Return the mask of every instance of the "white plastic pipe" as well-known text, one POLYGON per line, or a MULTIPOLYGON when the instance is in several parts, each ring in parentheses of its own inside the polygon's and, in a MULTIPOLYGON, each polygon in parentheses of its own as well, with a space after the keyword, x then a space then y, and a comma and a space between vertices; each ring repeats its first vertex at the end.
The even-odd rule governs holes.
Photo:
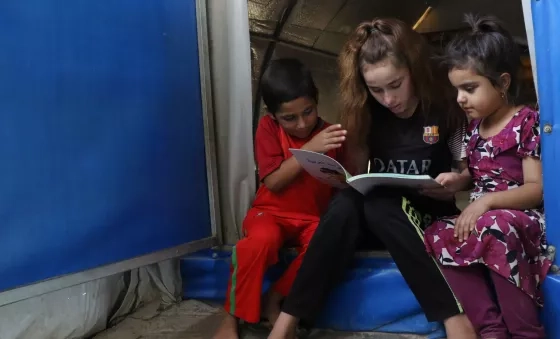
POLYGON ((535 48, 534 34, 532 14, 531 0, 521 0, 522 4, 525 26, 526 30, 527 40, 530 55, 531 65, 535 87, 537 94, 538 99, 538 92, 536 55, 535 48))

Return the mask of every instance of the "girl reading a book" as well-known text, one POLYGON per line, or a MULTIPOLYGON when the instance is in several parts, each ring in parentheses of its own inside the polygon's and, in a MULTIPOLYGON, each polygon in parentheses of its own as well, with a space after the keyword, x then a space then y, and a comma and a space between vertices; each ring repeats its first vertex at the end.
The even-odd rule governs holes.
POLYGON ((517 96, 519 83, 516 76, 521 65, 517 47, 511 36, 495 19, 467 16, 467 22, 472 26, 472 31, 455 39, 447 46, 444 60, 449 70, 448 77, 457 90, 457 101, 472 119, 465 138, 468 167, 460 173, 442 173, 438 179, 443 185, 464 191, 474 182, 470 204, 457 216, 440 219, 426 230, 425 237, 428 250, 443 267, 443 271, 478 333, 484 339, 529 338, 545 338, 544 330, 539 320, 538 305, 542 303, 540 287, 551 263, 546 254, 542 172, 540 156, 539 113, 530 107, 518 104, 517 96))
MULTIPOLYGON (((451 172, 454 161, 461 167, 464 156, 463 140, 466 120, 455 99, 454 91, 447 78, 445 70, 439 69, 433 59, 433 53, 424 38, 405 23, 398 20, 382 18, 360 24, 347 41, 340 55, 342 110, 342 121, 348 132, 344 147, 346 159, 344 166, 354 175, 367 172, 370 163, 372 172, 437 176, 441 173, 451 172)), ((423 231, 437 217, 457 213, 453 189, 443 187, 425 192, 413 189, 377 188, 365 196, 350 188, 342 190, 332 199, 327 211, 322 217, 308 248, 300 270, 269 338, 294 338, 298 319, 313 320, 329 293, 352 261, 359 239, 368 239, 380 242, 388 250, 424 311, 428 321, 443 321, 449 339, 477 338, 475 332, 435 261, 425 251, 423 231)))

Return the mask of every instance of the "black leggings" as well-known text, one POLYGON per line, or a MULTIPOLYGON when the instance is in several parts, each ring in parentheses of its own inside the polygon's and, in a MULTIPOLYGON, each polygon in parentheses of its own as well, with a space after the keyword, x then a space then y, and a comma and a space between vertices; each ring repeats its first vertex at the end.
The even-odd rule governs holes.
POLYGON ((428 203, 416 202, 417 208, 413 208, 409 200, 393 189, 379 189, 365 197, 350 187, 341 191, 333 198, 310 243, 298 274, 289 295, 283 303, 283 312, 307 321, 313 321, 331 290, 340 280, 353 259, 358 240, 364 237, 372 237, 373 233, 383 244, 390 253, 401 273, 423 309, 429 321, 442 321, 450 317, 461 313, 462 309, 436 263, 426 252, 423 240, 423 230, 431 221, 431 215, 435 210, 439 210, 438 215, 456 213, 455 208, 445 203, 428 203))

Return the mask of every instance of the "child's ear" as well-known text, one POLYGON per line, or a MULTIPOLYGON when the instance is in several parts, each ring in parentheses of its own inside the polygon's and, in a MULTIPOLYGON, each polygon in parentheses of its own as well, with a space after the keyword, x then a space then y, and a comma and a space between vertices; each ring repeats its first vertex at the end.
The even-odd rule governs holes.
POLYGON ((501 90, 505 93, 507 93, 510 87, 511 83, 511 75, 508 73, 504 73, 500 75, 500 84, 501 90))

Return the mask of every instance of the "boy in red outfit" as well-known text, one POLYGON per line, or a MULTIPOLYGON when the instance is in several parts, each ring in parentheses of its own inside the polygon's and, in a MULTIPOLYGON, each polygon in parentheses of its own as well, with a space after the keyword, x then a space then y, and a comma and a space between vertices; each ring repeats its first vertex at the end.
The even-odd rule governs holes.
POLYGON ((263 279, 266 269, 277 262, 279 251, 286 242, 296 245, 299 254, 268 293, 264 312, 272 326, 280 313, 280 301, 288 294, 301 263, 309 242, 318 224, 321 213, 325 210, 332 195, 332 188, 310 176, 291 155, 289 148, 303 149, 327 154, 336 159, 340 159, 340 151, 347 132, 338 125, 330 125, 319 118, 317 111, 318 92, 308 69, 296 59, 279 59, 271 62, 261 80, 262 96, 269 113, 260 120, 255 137, 255 151, 261 185, 243 223, 243 238, 233 247, 231 273, 224 309, 229 313, 213 338, 225 339, 238 338, 238 319, 253 323, 259 322, 261 313, 261 299, 263 279))

